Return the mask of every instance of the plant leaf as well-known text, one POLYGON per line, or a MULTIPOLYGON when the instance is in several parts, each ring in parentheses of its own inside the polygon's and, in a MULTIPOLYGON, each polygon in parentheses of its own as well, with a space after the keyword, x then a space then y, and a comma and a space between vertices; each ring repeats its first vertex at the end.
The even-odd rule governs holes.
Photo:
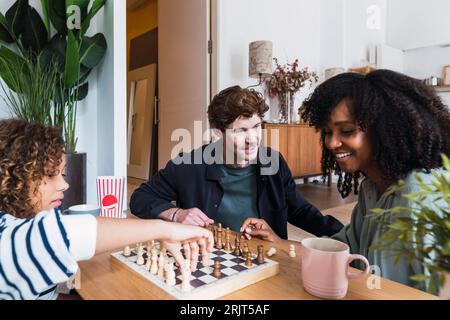
POLYGON ((59 33, 66 34, 67 30, 66 17, 66 9, 65 0, 49 0, 47 9, 48 9, 50 20, 53 26, 59 33))
POLYGON ((12 5, 10 9, 6 12, 5 17, 9 27, 9 30, 16 39, 18 39, 23 30, 25 23, 24 23, 27 11, 28 5, 28 0, 18 0, 12 5))
POLYGON ((443 166, 446 168, 447 172, 450 172, 450 159, 444 154, 442 154, 443 166))
POLYGON ((0 50, 0 58, 1 62, 15 67, 7 68, 0 68, 0 76, 4 81, 10 89, 16 92, 19 90, 15 83, 14 79, 14 75, 9 74, 6 69, 13 69, 20 70, 25 64, 25 60, 20 56, 11 50, 1 45, 0 50))
POLYGON ((49 12, 49 1, 52 1, 50 0, 41 0, 41 4, 43 19, 44 24, 47 31, 48 37, 48 39, 46 40, 50 41, 51 34, 51 30, 49 12))
POLYGON ((84 83, 86 81, 90 74, 92 70, 91 68, 88 68, 83 65, 80 65, 80 74, 79 83, 84 83))
POLYGON ((83 37, 89 28, 90 24, 90 23, 92 19, 97 13, 104 5, 106 2, 106 0, 94 0, 94 2, 88 14, 84 20, 83 21, 81 27, 81 34, 83 37))
POLYGON ((418 275, 411 276, 410 279, 414 281, 421 282, 426 281, 428 278, 429 277, 424 274, 416 274, 418 275))
POLYGON ((97 66, 103 58, 105 54, 107 48, 107 44, 106 39, 104 35, 99 33, 91 37, 84 37, 82 43, 80 51, 80 62, 85 66, 89 68, 93 68, 97 66))
POLYGON ((26 18, 28 23, 24 23, 24 28, 22 32, 22 43, 24 48, 38 53, 47 45, 49 37, 44 23, 41 17, 36 10, 32 6, 28 6, 27 14, 26 18))
POLYGON ((85 99, 87 97, 89 89, 89 83, 87 82, 78 87, 78 92, 77 101, 81 101, 85 99))
POLYGON ((13 43, 14 41, 8 27, 8 25, 4 16, 1 12, 0 14, 0 41, 2 41, 6 43, 13 43))
POLYGON ((68 31, 67 45, 65 65, 64 74, 64 88, 67 89, 72 88, 77 82, 79 78, 80 69, 79 56, 78 45, 72 31, 68 31))

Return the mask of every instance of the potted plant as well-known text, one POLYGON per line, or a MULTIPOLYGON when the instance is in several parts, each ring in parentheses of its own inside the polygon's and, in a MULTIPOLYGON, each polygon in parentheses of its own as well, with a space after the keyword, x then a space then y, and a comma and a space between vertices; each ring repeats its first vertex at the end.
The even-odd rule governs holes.
MULTIPOLYGON (((427 283, 428 291, 435 293, 439 292, 440 296, 446 299, 450 299, 450 162, 447 156, 443 155, 443 162, 445 170, 433 173, 434 178, 431 185, 424 184, 420 176, 415 175, 421 190, 416 193, 404 195, 411 204, 407 207, 395 207, 388 210, 374 209, 374 218, 388 213, 394 216, 393 222, 379 222, 385 224, 386 230, 383 235, 372 248, 379 250, 390 250, 395 256, 395 263, 405 256, 410 262, 416 260, 420 262, 425 272, 411 277, 415 281, 427 283)), ((393 193, 404 187, 404 181, 400 180, 398 184, 387 191, 393 193)))
POLYGON ((10 112, 11 116, 42 124, 46 126, 53 125, 52 113, 58 80, 58 69, 56 63, 43 63, 40 56, 28 55, 21 60, 7 61, 0 55, 0 68, 3 78, 7 85, 0 81, 0 86, 4 95, 2 97, 10 112))
MULTIPOLYGON (((33 63, 41 62, 43 67, 56 64, 58 73, 56 81, 51 115, 49 120, 52 125, 59 127, 66 141, 67 179, 71 187, 65 198, 62 208, 66 208, 74 204, 86 203, 86 154, 76 152, 77 138, 75 134, 78 102, 84 100, 88 94, 89 88, 89 76, 93 69, 103 60, 107 47, 106 39, 100 32, 92 36, 86 35, 92 19, 104 5, 106 0, 40 0, 42 16, 29 4, 28 0, 17 0, 7 11, 4 15, 0 13, 0 42, 8 46, 0 45, 0 60, 7 64, 14 65, 25 65, 27 60, 33 63)), ((13 86, 9 80, 7 70, 0 68, 0 76, 9 87, 13 91, 19 96, 26 94, 13 86)), ((41 108, 47 108, 46 104, 41 108)))
POLYGON ((280 123, 292 123, 294 116, 294 106, 295 94, 308 83, 311 85, 319 79, 315 72, 310 72, 307 67, 303 69, 299 69, 299 60, 297 59, 292 63, 288 63, 284 65, 280 65, 277 58, 274 58, 275 66, 275 70, 269 78, 265 82, 268 92, 270 97, 278 96, 279 104, 279 119, 280 123))

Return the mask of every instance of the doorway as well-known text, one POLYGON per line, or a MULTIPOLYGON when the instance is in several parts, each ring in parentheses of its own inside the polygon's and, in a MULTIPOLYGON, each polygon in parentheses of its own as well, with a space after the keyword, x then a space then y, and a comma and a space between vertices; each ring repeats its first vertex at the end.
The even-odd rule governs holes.
MULTIPOLYGON (((128 197, 140 184, 150 178, 158 169, 162 169, 173 156, 173 149, 180 141, 172 141, 172 135, 176 129, 186 129, 194 142, 194 122, 199 121, 204 132, 207 128, 207 107, 211 98, 213 61, 212 40, 212 30, 215 30, 212 16, 213 0, 127 0, 127 46, 128 94, 127 112, 128 152, 128 197), (154 94, 148 86, 151 81, 138 82, 132 75, 138 69, 147 67, 155 63, 156 75, 154 94), (146 114, 146 119, 139 122, 138 105, 139 100, 141 104, 140 115, 146 114), (146 93, 145 99, 135 91, 140 88, 146 93), (134 165, 138 162, 140 168, 137 175, 134 165)), ((202 143, 192 143, 192 148, 200 147, 202 143)))

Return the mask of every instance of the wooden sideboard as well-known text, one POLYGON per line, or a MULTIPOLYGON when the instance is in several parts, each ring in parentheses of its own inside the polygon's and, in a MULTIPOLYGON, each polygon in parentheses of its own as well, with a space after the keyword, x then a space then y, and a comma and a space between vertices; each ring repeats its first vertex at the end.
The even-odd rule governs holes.
MULTIPOLYGON (((280 124, 264 123, 262 128, 266 130, 263 136, 263 145, 268 146, 279 151, 286 160, 294 178, 304 178, 306 184, 308 181, 308 177, 321 175, 321 156, 322 152, 320 142, 320 133, 316 132, 315 128, 309 126, 305 124, 280 124)), ((331 185, 331 180, 328 176, 328 184, 331 185)))

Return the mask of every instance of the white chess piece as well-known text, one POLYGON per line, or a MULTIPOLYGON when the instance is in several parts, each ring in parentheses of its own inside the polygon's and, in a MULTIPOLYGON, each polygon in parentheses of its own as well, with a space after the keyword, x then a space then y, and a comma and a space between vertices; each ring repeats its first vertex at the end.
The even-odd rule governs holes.
POLYGON ((131 250, 129 246, 126 246, 124 249, 123 254, 125 257, 129 257, 131 254, 131 250))
POLYGON ((289 250, 289 255, 290 257, 295 258, 296 256, 295 246, 292 244, 291 243, 289 250))
POLYGON ((165 267, 166 275, 166 284, 169 286, 174 286, 176 283, 174 268, 173 262, 168 262, 165 267))
POLYGON ((267 256, 271 257, 272 256, 276 253, 276 249, 272 247, 267 251, 267 256))
POLYGON ((152 251, 151 262, 151 266, 150 270, 151 274, 157 274, 158 270, 158 266, 157 261, 158 263, 158 257, 156 251, 152 251))
POLYGON ((147 259, 146 263, 145 268, 148 272, 149 270, 150 272, 152 263, 151 257, 148 251, 147 254, 147 259))
POLYGON ((182 292, 189 292, 191 289, 190 281, 191 275, 190 266, 190 262, 189 260, 185 260, 185 262, 181 270, 182 275, 182 279, 181 288, 182 292))
POLYGON ((159 258, 158 261, 158 270, 157 274, 159 278, 164 278, 164 272, 165 260, 163 252, 160 252, 159 258))
POLYGON ((145 262, 143 255, 143 250, 142 248, 138 248, 137 257, 137 259, 136 264, 141 265, 143 265, 145 262))

